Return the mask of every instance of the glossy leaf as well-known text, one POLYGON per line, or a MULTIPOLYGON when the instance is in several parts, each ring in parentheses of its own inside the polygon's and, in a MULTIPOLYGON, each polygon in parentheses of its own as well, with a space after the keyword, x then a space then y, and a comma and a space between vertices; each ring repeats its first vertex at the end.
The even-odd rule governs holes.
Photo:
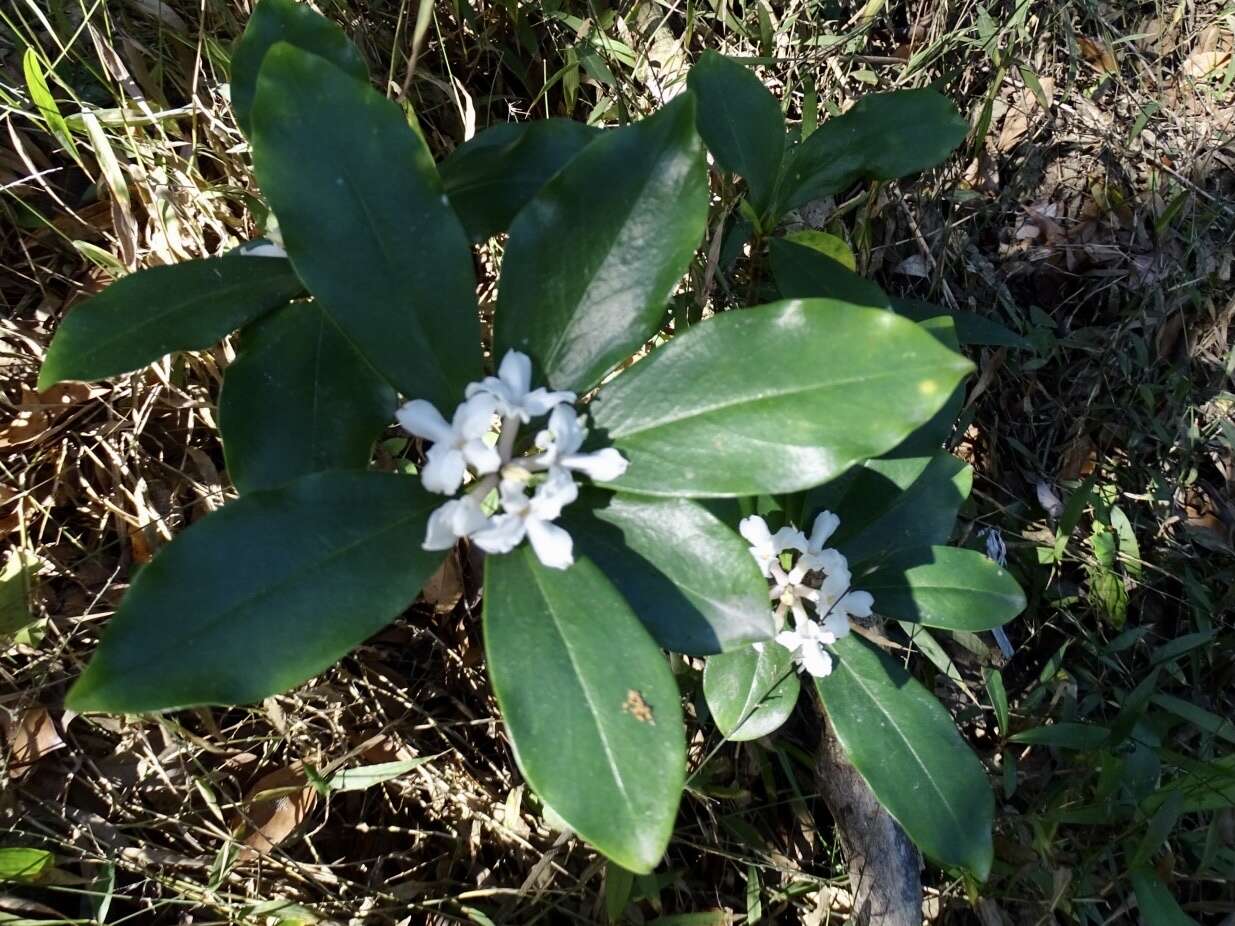
MULTIPOLYGON (((888 458, 926 457, 934 455, 947 445, 952 436, 959 416, 964 406, 966 387, 962 382, 952 392, 935 415, 915 429, 903 441, 883 455, 888 458)), ((944 316, 918 321, 919 327, 948 349, 959 350, 959 343, 952 318, 944 316)))
POLYGON ((503 261, 495 323, 496 356, 514 347, 531 355, 553 388, 584 392, 635 351, 656 331, 665 316, 668 298, 689 265, 705 230, 708 190, 702 148, 694 128, 694 98, 685 93, 651 117, 629 126, 607 131, 558 172, 514 219, 503 261))
POLYGON ((767 593, 767 585, 741 536, 703 507, 687 499, 662 499, 624 494, 597 493, 590 507, 581 502, 565 510, 565 522, 579 549, 585 552, 617 587, 641 621, 662 647, 677 652, 706 655, 741 647, 770 638, 774 633, 767 593))
POLYGON ((789 649, 774 643, 766 643, 758 653, 750 646, 731 652, 708 657, 703 674, 703 688, 708 707, 719 730, 728 740, 741 741, 753 740, 772 733, 786 721, 794 709, 800 690, 800 683, 789 649))
POLYGON ((924 301, 894 297, 891 301, 893 311, 917 321, 944 316, 951 318, 954 323, 958 340, 960 344, 999 346, 1027 349, 1032 346, 1028 340, 1000 323, 986 316, 970 311, 963 310, 952 312, 924 301))
POLYGON ((855 570, 854 585, 874 595, 876 612, 887 617, 951 630, 980 631, 1000 626, 1019 614, 1025 607, 1025 597, 1019 586, 1007 571, 977 551, 943 546, 934 546, 903 552, 874 564, 872 571, 860 574, 855 570))
POLYGON ((913 174, 940 163, 964 140, 969 126, 946 97, 929 88, 866 95, 844 114, 827 121, 788 154, 782 207, 793 208, 810 200, 840 192, 859 179, 889 180, 913 174))
POLYGON ((804 228, 791 232, 787 232, 781 240, 814 250, 839 263, 850 271, 856 272, 856 257, 851 247, 843 238, 833 234, 808 228, 804 228))
POLYGON ((196 260, 144 270, 119 279, 96 296, 71 309, 59 325, 40 370, 38 385, 41 390, 64 380, 97 380, 139 369, 174 351, 207 349, 238 328, 283 305, 304 290, 287 261, 272 258, 231 256, 196 260))
POLYGON ((772 273, 780 294, 785 298, 830 298, 859 305, 891 310, 891 301, 878 285, 817 250, 803 245, 780 239, 772 239, 769 243, 772 273))
POLYGON ((229 475, 240 492, 276 487, 306 474, 333 469, 364 468, 369 462, 374 441, 394 416, 397 395, 373 370, 334 323, 315 303, 300 302, 284 307, 244 333, 237 359, 227 368, 219 404, 219 421, 229 475))
POLYGON ((424 492, 416 479, 382 473, 341 471, 311 475, 276 490, 248 494, 195 523, 141 570, 108 625, 93 658, 65 700, 73 711, 140 712, 200 705, 250 703, 285 690, 322 671, 397 616, 436 569, 444 555, 421 550, 427 515, 441 500, 424 492))
POLYGON ((699 133, 718 164, 725 170, 738 174, 746 180, 753 205, 760 213, 770 205, 786 145, 784 120, 777 100, 748 67, 708 49, 688 74, 688 85, 698 100, 696 121, 699 133))
POLYGON ((840 518, 840 525, 828 543, 846 556, 852 565, 880 559, 898 551, 945 544, 951 536, 957 512, 969 494, 972 482, 972 470, 957 458, 944 452, 930 457, 916 458, 880 458, 867 460, 836 479, 808 492, 803 510, 807 513, 806 523, 811 524, 820 510, 830 510, 840 518))
POLYGON ((255 98, 259 71, 266 53, 278 42, 286 42, 326 60, 358 80, 368 80, 367 67, 360 53, 336 24, 318 13, 310 5, 290 0, 261 0, 256 5, 240 40, 236 45, 230 64, 230 98, 238 125, 247 135, 251 133, 251 114, 255 98))
POLYGON ((1149 867, 1141 867, 1130 870, 1129 875, 1135 894, 1141 922, 1147 926, 1199 926, 1196 920, 1186 914, 1153 869, 1149 867))
POLYGON ((962 740, 949 713, 901 664, 853 633, 833 645, 836 661, 832 674, 816 682, 841 746, 880 802, 924 853, 941 864, 965 867, 984 881, 991 867, 994 800, 983 766, 962 740))
POLYGON ((677 685, 661 651, 615 589, 593 563, 581 557, 566 571, 545 568, 526 544, 507 555, 487 557, 485 569, 484 632, 488 669, 519 766, 530 785, 574 831, 619 865, 636 873, 648 873, 660 860, 669 841, 684 781, 685 738, 677 685))
POLYGON ((440 175, 451 204, 473 241, 480 242, 507 230, 516 215, 560 169, 600 134, 600 130, 568 119, 552 118, 527 122, 498 124, 482 131, 459 147, 439 164, 440 175))
POLYGON ((290 260, 322 308, 383 376, 408 397, 427 399, 448 414, 462 399, 466 384, 478 378, 482 367, 470 243, 447 201, 428 150, 394 102, 320 58, 280 42, 268 51, 261 69, 252 119, 255 171, 278 221, 290 260))
POLYGON ((591 408, 597 427, 629 458, 630 468, 614 487, 653 495, 732 496, 798 491, 834 477, 858 460, 882 454, 937 411, 971 365, 912 323, 884 311, 827 300, 803 300, 723 313, 685 331, 603 387, 591 408))

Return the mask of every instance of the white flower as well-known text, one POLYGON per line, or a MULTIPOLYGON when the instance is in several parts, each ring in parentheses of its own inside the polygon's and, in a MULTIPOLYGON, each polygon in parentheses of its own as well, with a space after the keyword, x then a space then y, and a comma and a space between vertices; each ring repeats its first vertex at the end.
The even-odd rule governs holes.
POLYGON ((451 549, 458 538, 468 536, 489 526, 490 522, 481 509, 477 501, 470 496, 464 497, 446 502, 430 515, 422 548, 430 551, 451 549))
POLYGON ((500 364, 497 377, 487 377, 481 382, 467 385, 465 396, 470 399, 485 392, 497 399, 498 409, 504 418, 516 418, 526 424, 531 418, 543 415, 559 404, 565 403, 573 404, 577 397, 572 391, 550 391, 542 387, 531 389, 532 364, 528 355, 509 349, 500 364))
POLYGON ((837 550, 825 548, 825 544, 839 526, 841 520, 834 513, 824 510, 815 519, 810 536, 806 541, 802 556, 797 563, 808 571, 820 571, 827 574, 847 568, 846 560, 837 550))
POLYGON ((750 545, 750 551, 765 578, 772 578, 771 567, 782 552, 791 549, 805 551, 807 544, 805 534, 789 526, 782 527, 773 536, 765 520, 756 514, 743 518, 739 525, 739 531, 750 545))
POLYGON ((573 541, 567 531, 551 522, 559 516, 563 507, 577 499, 578 489, 567 470, 554 468, 530 498, 524 493, 525 481, 517 479, 503 479, 499 488, 504 513, 494 517, 490 526, 471 535, 473 542, 488 553, 508 553, 527 535, 539 560, 549 568, 564 569, 573 564, 573 541))
POLYGON ((818 596, 815 602, 816 611, 823 619, 823 627, 837 639, 849 634, 849 618, 854 617, 868 617, 872 614, 873 598, 868 592, 850 590, 852 580, 847 568, 828 575, 818 592, 818 596))
POLYGON ((811 619, 798 620, 795 629, 780 632, 775 639, 777 643, 789 650, 796 665, 814 677, 824 677, 830 674, 832 669, 832 657, 823 647, 835 642, 836 636, 811 619))
POLYGON ((577 414, 571 405, 561 404, 554 408, 550 414, 546 429, 539 432, 535 439, 536 446, 543 451, 540 461, 551 468, 558 467, 581 472, 597 482, 608 482, 618 478, 626 471, 628 463, 615 448, 610 447, 591 453, 578 453, 588 433, 583 424, 585 417, 577 414))
POLYGON ((776 604, 774 616, 778 627, 782 624, 785 612, 791 611, 796 621, 800 622, 808 619, 804 602, 814 602, 818 597, 818 590, 802 583, 807 571, 801 567, 795 567, 787 574, 775 560, 769 567, 773 584, 768 595, 776 604))
POLYGON ((468 463, 481 475, 498 471, 502 461, 498 451, 480 440, 491 428, 498 401, 494 396, 482 392, 459 405, 449 425, 431 403, 417 399, 404 404, 395 414, 399 423, 407 432, 433 443, 426 455, 427 461, 422 473, 422 482, 427 490, 443 494, 453 494, 462 483, 468 463))

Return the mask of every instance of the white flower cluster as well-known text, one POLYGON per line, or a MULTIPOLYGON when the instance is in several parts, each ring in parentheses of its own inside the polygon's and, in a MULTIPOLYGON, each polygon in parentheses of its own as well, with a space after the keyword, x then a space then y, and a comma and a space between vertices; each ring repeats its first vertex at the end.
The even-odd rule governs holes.
MULTIPOLYGON (((751 544, 750 551, 771 586, 769 596, 775 604, 774 615, 778 632, 774 643, 789 649, 798 668, 816 677, 828 676, 832 669, 832 657, 824 648, 850 632, 849 617, 867 617, 872 613, 873 599, 868 592, 851 590, 851 577, 845 557, 836 550, 824 546, 839 525, 839 517, 825 510, 816 518, 809 537, 794 526, 787 525, 773 534, 763 518, 753 514, 739 522, 740 533, 751 544), (793 627, 787 627, 786 613, 792 613, 793 627), (785 553, 792 558, 787 570, 783 562, 785 553), (814 610, 814 618, 807 609, 808 605, 814 610)), ((754 645, 761 652, 763 644, 754 645)))
POLYGON ((406 431, 431 443, 421 475, 425 488, 438 494, 456 495, 470 469, 475 477, 466 494, 445 503, 430 515, 423 547, 427 550, 448 550, 460 537, 467 537, 487 553, 508 553, 527 537, 543 565, 564 570, 573 563, 573 542, 568 532, 553 522, 579 494, 573 477, 576 472, 598 481, 612 481, 624 473, 628 462, 612 447, 589 453, 579 452, 587 435, 584 416, 576 414, 574 392, 531 388, 532 365, 529 356, 511 349, 503 358, 497 375, 469 385, 449 424, 431 403, 418 399, 406 403, 397 411, 397 421, 406 431), (519 427, 547 415, 545 428, 536 433, 532 455, 515 457, 519 427), (480 503, 497 488, 502 512, 486 517, 480 503), (500 431, 495 444, 484 439, 493 431, 495 419, 500 419, 500 431))

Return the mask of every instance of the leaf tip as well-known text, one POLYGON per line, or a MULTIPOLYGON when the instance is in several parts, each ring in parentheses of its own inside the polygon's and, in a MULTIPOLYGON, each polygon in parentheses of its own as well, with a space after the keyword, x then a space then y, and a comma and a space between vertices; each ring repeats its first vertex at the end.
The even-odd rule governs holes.
POLYGON ((63 380, 55 366, 46 359, 40 369, 36 383, 36 389, 41 392, 59 383, 63 380))

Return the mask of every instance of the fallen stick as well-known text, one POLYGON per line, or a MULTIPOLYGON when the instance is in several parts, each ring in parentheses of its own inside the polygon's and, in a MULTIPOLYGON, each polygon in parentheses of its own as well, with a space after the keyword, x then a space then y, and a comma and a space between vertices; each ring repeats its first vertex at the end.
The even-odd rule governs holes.
POLYGON ((823 730, 815 767, 817 786, 834 819, 849 873, 854 901, 849 923, 853 926, 923 926, 923 897, 920 874, 922 866, 922 857, 900 827, 880 805, 867 784, 847 758, 816 695, 815 703, 821 717, 823 730))

